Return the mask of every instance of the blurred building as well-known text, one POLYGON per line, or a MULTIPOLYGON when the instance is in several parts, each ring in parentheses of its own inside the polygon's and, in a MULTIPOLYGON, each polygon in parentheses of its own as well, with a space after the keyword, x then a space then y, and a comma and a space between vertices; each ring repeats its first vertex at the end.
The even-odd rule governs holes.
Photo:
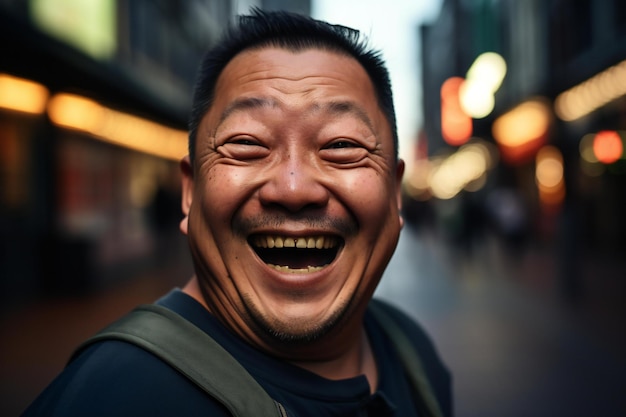
POLYGON ((467 200, 477 201, 491 222, 507 218, 503 212, 512 200, 526 215, 525 230, 533 240, 561 243, 568 253, 563 257, 574 257, 583 250, 616 252, 626 246, 626 159, 623 148, 626 140, 626 3, 621 0, 532 0, 521 2, 513 0, 444 0, 438 19, 421 27, 424 124, 425 157, 423 163, 428 169, 416 173, 408 182, 413 197, 461 209, 467 200), (472 163, 460 164, 458 156, 481 148, 472 154, 472 163), (455 163, 457 168, 453 176, 440 175, 444 168, 455 163), (427 170, 429 181, 435 178, 437 182, 424 185, 427 170))
POLYGON ((310 1, 291 2, 211 0, 138 0, 128 1, 102 0, 0 0, 0 41, 3 45, 0 72, 0 288, 5 304, 51 292, 65 293, 101 288, 134 275, 138 269, 161 262, 185 260, 185 243, 176 228, 180 217, 178 160, 186 153, 186 126, 195 74, 203 52, 214 43, 234 14, 248 11, 250 7, 281 8, 309 13, 310 1))

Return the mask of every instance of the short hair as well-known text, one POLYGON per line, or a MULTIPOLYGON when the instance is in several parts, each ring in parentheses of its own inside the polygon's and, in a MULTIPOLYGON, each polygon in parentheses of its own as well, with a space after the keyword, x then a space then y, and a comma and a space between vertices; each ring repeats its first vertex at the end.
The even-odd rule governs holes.
POLYGON ((281 11, 268 12, 254 7, 248 15, 240 15, 229 26, 218 43, 206 53, 200 66, 194 92, 191 113, 189 121, 189 154, 193 165, 197 133, 200 122, 213 103, 217 81, 222 71, 233 58, 243 51, 271 46, 282 48, 292 51, 300 51, 308 49, 321 49, 347 55, 357 60, 364 69, 372 82, 380 107, 390 127, 393 140, 396 160, 398 155, 398 142, 396 120, 389 74, 379 51, 369 47, 367 38, 361 34, 358 30, 317 20, 307 16, 281 11))

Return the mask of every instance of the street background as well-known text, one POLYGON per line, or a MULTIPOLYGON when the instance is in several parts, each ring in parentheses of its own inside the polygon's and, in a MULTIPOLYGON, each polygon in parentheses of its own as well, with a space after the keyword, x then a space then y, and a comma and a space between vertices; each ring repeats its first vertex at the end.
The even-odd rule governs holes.
POLYGON ((426 327, 454 378, 455 415, 459 417, 626 416, 626 83, 626 3, 622 0, 401 0, 390 2, 371 0, 140 0, 129 2, 110 0, 0 0, 0 373, 0 416, 17 416, 62 369, 73 349, 84 339, 142 302, 150 302, 190 279, 192 268, 185 239, 177 230, 181 218, 179 160, 187 151, 187 120, 194 80, 200 59, 234 15, 254 7, 295 11, 363 30, 389 63, 397 110, 400 154, 407 164, 403 186, 403 216, 407 219, 397 250, 376 294, 399 306, 426 327))

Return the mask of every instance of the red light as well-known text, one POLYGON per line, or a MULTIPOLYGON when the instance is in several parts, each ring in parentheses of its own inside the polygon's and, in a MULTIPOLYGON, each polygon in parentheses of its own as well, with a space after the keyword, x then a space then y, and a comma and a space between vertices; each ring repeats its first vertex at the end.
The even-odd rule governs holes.
POLYGON ((596 134, 593 143, 593 150, 596 157, 599 161, 605 164, 610 164, 615 162, 621 158, 623 153, 623 144, 620 135, 615 131, 601 131, 596 134))
POLYGON ((470 139, 473 129, 471 117, 466 114, 463 110, 460 103, 460 89, 465 81, 462 77, 452 77, 445 81, 441 88, 441 122, 442 136, 447 143, 453 146, 459 146, 464 144, 470 139))

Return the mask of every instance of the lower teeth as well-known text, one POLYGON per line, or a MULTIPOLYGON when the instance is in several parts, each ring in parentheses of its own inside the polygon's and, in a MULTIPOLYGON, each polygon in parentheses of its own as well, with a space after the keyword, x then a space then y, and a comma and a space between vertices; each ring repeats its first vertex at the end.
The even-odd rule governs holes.
POLYGON ((267 264, 271 267, 277 270, 277 271, 289 273, 294 274, 310 273, 314 272, 319 271, 325 267, 323 266, 309 266, 306 268, 293 269, 287 266, 281 266, 279 265, 267 264))

